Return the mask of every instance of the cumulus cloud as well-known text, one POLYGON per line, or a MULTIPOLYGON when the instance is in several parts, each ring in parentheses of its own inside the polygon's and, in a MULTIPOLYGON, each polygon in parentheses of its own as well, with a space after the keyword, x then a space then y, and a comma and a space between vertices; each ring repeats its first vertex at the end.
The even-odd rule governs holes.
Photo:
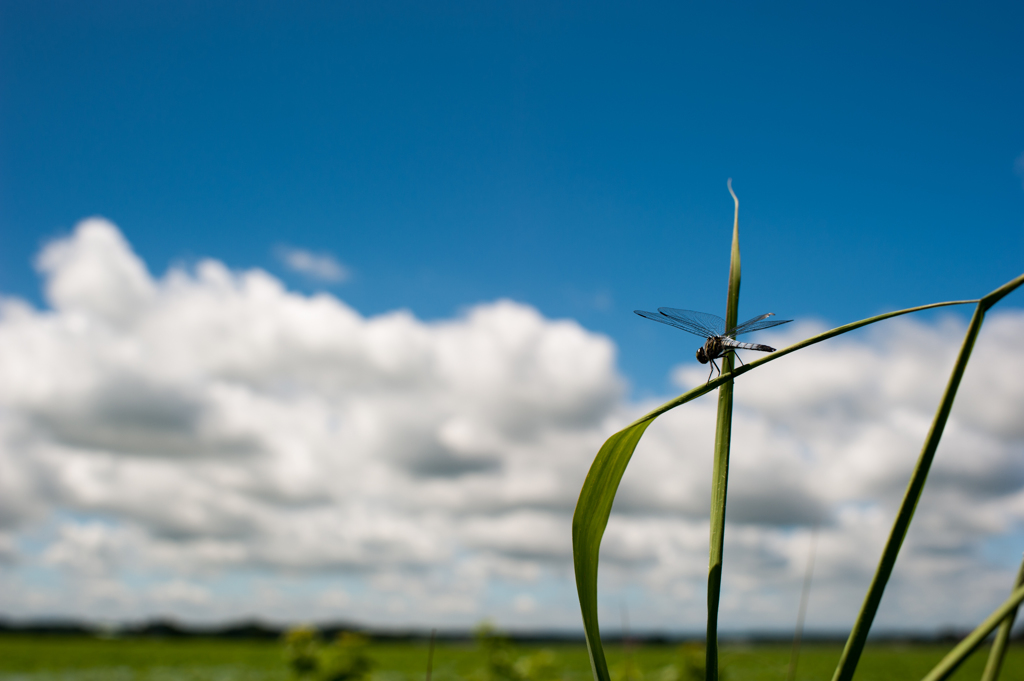
POLYGON ((326 253, 316 253, 303 249, 282 245, 277 248, 277 255, 287 268, 293 271, 317 280, 332 283, 338 283, 348 280, 351 276, 350 270, 331 255, 326 253))
MULTIPOLYGON (((94 218, 45 248, 38 259, 51 309, 39 310, 10 297, 0 303, 0 608, 12 615, 71 614, 130 617, 171 612, 199 620, 248 615, 300 620, 331 617, 375 624, 469 624, 489 614, 512 626, 577 626, 569 528, 576 497, 593 455, 607 436, 652 405, 628 402, 611 341, 568 320, 549 320, 529 306, 505 300, 476 305, 456 318, 427 323, 402 310, 367 318, 331 294, 299 295, 262 270, 236 272, 213 260, 153 277, 115 226, 94 218)), ((723 623, 734 628, 791 626, 810 532, 820 532, 818 569, 809 620, 821 626, 844 626, 858 607, 964 329, 955 317, 927 323, 906 320, 796 354, 743 377, 737 384, 723 623)), ((985 539, 1020 532, 1024 518, 1024 389, 1016 378, 1024 374, 1024 314, 993 314, 983 332, 881 616, 883 625, 969 624, 1002 598, 1015 568, 990 559, 985 539)), ((704 615, 710 463, 715 408, 713 395, 669 413, 649 428, 625 476, 603 547, 602 594, 632 594, 631 615, 642 626, 698 629, 704 615)), ((684 364, 674 374, 683 387, 706 380, 704 368, 684 364)), ((764 339, 780 347, 818 329, 807 324, 764 339)))

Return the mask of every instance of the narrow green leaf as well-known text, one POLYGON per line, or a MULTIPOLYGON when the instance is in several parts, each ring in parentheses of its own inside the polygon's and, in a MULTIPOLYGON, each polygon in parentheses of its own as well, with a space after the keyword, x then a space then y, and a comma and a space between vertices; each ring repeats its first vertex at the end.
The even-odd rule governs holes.
POLYGON ((609 438, 601 448, 586 478, 574 513, 572 529, 574 567, 586 638, 594 678, 600 681, 609 681, 608 669, 600 637, 597 612, 597 573, 600 543, 607 524, 615 494, 626 467, 639 440, 654 418, 637 422, 609 438))
MULTIPOLYGON (((734 385, 732 379, 722 383, 719 389, 712 483, 710 518, 709 562, 707 597, 706 662, 706 680, 718 681, 718 623, 724 551, 724 538, 730 453, 734 385)), ((738 216, 739 202, 732 188, 730 179, 727 186, 734 201, 734 220, 727 299, 725 329, 732 329, 738 323, 738 308, 741 278, 741 265, 738 230, 738 216)), ((734 366, 734 354, 728 353, 721 358, 723 373, 732 373, 734 366)))
POLYGON ((1024 586, 1018 586, 1007 600, 970 634, 964 639, 949 653, 943 659, 922 681, 941 681, 949 677, 957 668, 984 640, 989 634, 1017 608, 1024 599, 1024 586))
MULTIPOLYGON (((1003 620, 998 631, 992 646, 981 681, 997 681, 1001 670, 1010 636, 1018 609, 1014 607, 1003 620)), ((1024 562, 1021 563, 1014 585, 1014 590, 1024 586, 1024 562)))

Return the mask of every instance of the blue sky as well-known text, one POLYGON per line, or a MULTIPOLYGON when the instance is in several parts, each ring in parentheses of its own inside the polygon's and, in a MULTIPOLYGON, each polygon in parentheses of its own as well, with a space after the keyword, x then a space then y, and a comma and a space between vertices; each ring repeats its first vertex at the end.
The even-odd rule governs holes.
MULTIPOLYGON (((582 474, 608 429, 702 377, 691 370, 698 339, 636 317, 631 310, 671 306, 723 313, 733 208, 725 180, 738 192, 744 275, 740 317, 771 311, 795 320, 773 342, 895 308, 982 295, 1024 271, 1024 7, 1019 3, 728 3, 345 3, 65 2, 0 0, 0 298, 29 301, 0 320, 0 385, 0 463, 14 472, 0 495, 0 612, 20 616, 107 611, 126 618, 165 611, 185 617, 337 615, 328 605, 371 623, 468 624, 489 613, 505 624, 575 626, 578 615, 563 539, 582 474), (288 543, 288 499, 303 499, 313 511, 292 522, 322 527, 340 549, 288 543), (309 471, 341 471, 360 488, 332 487, 309 471), (290 608, 296 570, 319 574, 290 608), (398 413, 393 441, 365 424, 398 413), (247 447, 254 458, 245 468, 224 453, 247 447), (363 480, 388 480, 398 501, 363 480), (393 552, 373 553, 379 536, 394 542, 393 552), (185 489, 185 508, 164 502, 185 489), (466 367, 484 388, 466 388, 466 367), (467 367, 444 364, 454 351, 467 367)), ((731 627, 790 627, 809 528, 827 514, 821 573, 829 609, 808 615, 820 627, 843 627, 863 592, 846 560, 878 554, 865 529, 884 531, 938 392, 928 362, 948 362, 967 314, 960 310, 888 327, 752 379, 736 432, 771 433, 737 464, 735 570, 767 580, 756 611, 726 613, 731 627), (792 463, 803 457, 850 488, 821 483, 792 463), (757 483, 772 480, 788 491, 790 506, 760 497, 757 483), (810 422, 840 415, 830 440, 810 422), (895 445, 869 446, 879 427, 895 445), (908 375, 912 390, 886 383, 908 375)), ((951 598, 914 610, 886 601, 882 622, 898 628, 971 623, 1013 574, 1024 534, 1024 443, 1012 413, 1024 400, 1016 383, 1024 293, 1002 302, 976 372, 991 383, 967 388, 958 431, 902 578, 911 597, 970 583, 977 600, 951 598), (970 522, 943 516, 960 503, 983 509, 970 522), (953 543, 966 563, 945 561, 953 543), (970 495, 947 481, 973 480, 970 495), (985 413, 986 397, 1006 407, 985 413)), ((639 627, 700 628, 706 542, 704 488, 645 496, 628 477, 624 489, 639 511, 612 521, 606 585, 610 618, 631 593, 639 627), (658 528, 671 526, 678 544, 657 548, 658 528), (654 566, 632 583, 628 566, 644 562, 654 566)), ((674 459, 671 435, 703 442, 705 406, 651 429, 649 454, 633 465, 654 481, 704 479, 703 458, 674 459)))
POLYGON ((632 317, 630 310, 663 305, 721 311, 732 206, 724 182, 732 176, 740 196, 745 275, 743 310, 844 321, 895 307, 980 294, 1019 273, 1024 251, 1024 188, 1014 163, 1024 152, 1024 91, 1021 87, 1020 4, 736 4, 706 8, 669 3, 449 3, 442 9, 423 3, 95 3, 3 2, 0 143, 0 290, 39 300, 39 283, 30 263, 41 244, 92 214, 117 222, 152 269, 208 255, 239 268, 258 266, 282 273, 273 251, 281 243, 333 254, 356 275, 336 290, 367 315, 405 306, 426 319, 445 316, 476 302, 508 296, 614 336, 627 374, 642 389, 662 389, 663 366, 676 352, 678 337, 632 317))

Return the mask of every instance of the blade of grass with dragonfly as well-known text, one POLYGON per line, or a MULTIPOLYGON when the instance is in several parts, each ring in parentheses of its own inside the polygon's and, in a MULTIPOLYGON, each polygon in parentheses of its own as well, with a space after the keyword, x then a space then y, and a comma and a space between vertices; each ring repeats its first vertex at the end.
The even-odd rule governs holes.
MULTIPOLYGON (((707 598, 706 661, 706 681, 718 681, 718 619, 722 578, 725 524, 733 405, 733 382, 730 378, 719 387, 712 481, 710 521, 709 564, 707 598)), ((734 219, 727 298, 725 330, 735 329, 738 319, 738 304, 740 288, 741 270, 738 230, 738 215, 739 203, 729 181, 728 187, 734 201, 734 219)), ((722 358, 722 372, 728 374, 733 373, 735 353, 726 353, 722 358)))
MULTIPOLYGON (((609 681, 609 673, 600 634, 598 611, 597 582, 600 546, 619 484, 638 443, 649 425, 660 415, 708 393, 726 384, 731 385, 733 379, 758 367, 801 349, 868 325, 887 319, 914 312, 946 306, 974 303, 979 301, 967 300, 935 303, 882 314, 838 327, 816 335, 736 369, 729 364, 718 377, 683 394, 649 412, 610 437, 599 450, 585 479, 573 516, 572 533, 574 568, 587 646, 595 681, 609 681)), ((727 477, 727 451, 723 467, 716 459, 716 480, 727 477)), ((724 524, 725 484, 721 488, 721 511, 718 519, 724 524)), ((738 281, 738 240, 734 239, 737 267, 735 271, 738 281)), ((734 235, 738 232, 734 219, 734 235)), ((738 300, 738 284, 735 289, 738 300)))
POLYGON ((978 300, 961 348, 909 482, 878 566, 841 656, 832 681, 851 681, 862 653, 872 624, 922 493, 957 392, 987 311, 1002 298, 1024 283, 1024 274, 978 300))

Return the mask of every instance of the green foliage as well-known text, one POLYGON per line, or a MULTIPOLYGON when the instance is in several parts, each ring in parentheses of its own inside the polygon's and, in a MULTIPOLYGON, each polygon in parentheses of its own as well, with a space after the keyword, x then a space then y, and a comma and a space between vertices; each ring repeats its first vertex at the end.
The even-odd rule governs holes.
MULTIPOLYGON (((706 674, 706 655, 704 649, 700 644, 691 643, 680 646, 679 655, 680 681, 704 681, 706 674)), ((720 678, 723 670, 719 670, 720 678)))
POLYGON ((288 631, 284 636, 285 654, 289 669, 294 678, 315 681, 366 681, 376 664, 369 654, 369 640, 364 636, 351 632, 341 632, 331 644, 323 643, 315 629, 308 627, 297 627, 288 631))
POLYGON ((532 654, 519 656, 513 668, 519 678, 528 681, 554 681, 561 678, 562 674, 554 652, 548 649, 543 649, 532 654))
POLYGON ((518 655, 510 640, 496 629, 490 622, 484 622, 476 628, 474 633, 478 646, 485 655, 485 667, 474 675, 475 681, 555 681, 562 676, 555 654, 550 649, 543 649, 530 654, 518 655))
POLYGON ((351 632, 341 632, 333 645, 325 648, 321 658, 321 668, 320 677, 321 681, 363 681, 369 677, 376 664, 368 654, 368 639, 364 636, 351 632))
MULTIPOLYGON (((680 645, 677 650, 677 659, 673 662, 662 667, 646 677, 646 681, 706 681, 707 676, 706 669, 706 662, 707 658, 705 646, 693 642, 680 645)), ((720 679, 725 677, 725 670, 721 666, 718 671, 720 679)))
MULTIPOLYGON (((110 640, 84 636, 34 636, 0 632, 0 681, 164 681, 183 679, 194 681, 295 681, 283 662, 280 641, 193 638, 179 639, 123 638, 110 640)), ((872 681, 904 681, 923 678, 948 652, 948 645, 899 645, 875 642, 868 645, 859 665, 857 678, 872 681)), ((788 644, 732 645, 725 641, 720 648, 722 664, 734 681, 784 681, 790 653, 788 644)), ((651 644, 626 648, 613 644, 606 648, 610 666, 615 670, 630 656, 636 668, 645 672, 645 681, 692 681, 682 670, 678 645, 651 644)), ((426 642, 369 642, 369 654, 380 663, 371 681, 423 681, 428 648, 426 642)), ((485 662, 481 649, 461 642, 438 642, 435 652, 435 680, 440 681, 469 681, 479 678, 478 672, 485 662)), ((564 681, 586 681, 590 668, 586 647, 581 644, 517 645, 513 654, 518 658, 553 655, 557 672, 564 681)), ((801 655, 798 681, 827 680, 833 672, 842 644, 804 643, 801 655)), ((1008 647, 999 681, 1024 681, 1024 646, 1013 641, 1008 647)), ((975 654, 958 669, 953 679, 980 679, 986 661, 984 655, 975 654)), ((703 661, 701 647, 696 645, 696 658, 703 661)))
POLYGON ((313 674, 319 667, 320 640, 317 631, 311 627, 301 626, 290 630, 284 635, 285 655, 289 669, 297 677, 301 678, 313 674))
POLYGON ((480 676, 482 681, 521 681, 514 665, 512 646, 508 638, 502 634, 489 622, 484 622, 477 627, 474 633, 477 644, 485 655, 486 665, 480 676))
POLYGON ((642 668, 632 655, 628 655, 626 659, 619 663, 612 665, 610 669, 610 676, 612 681, 645 681, 646 676, 642 668))

